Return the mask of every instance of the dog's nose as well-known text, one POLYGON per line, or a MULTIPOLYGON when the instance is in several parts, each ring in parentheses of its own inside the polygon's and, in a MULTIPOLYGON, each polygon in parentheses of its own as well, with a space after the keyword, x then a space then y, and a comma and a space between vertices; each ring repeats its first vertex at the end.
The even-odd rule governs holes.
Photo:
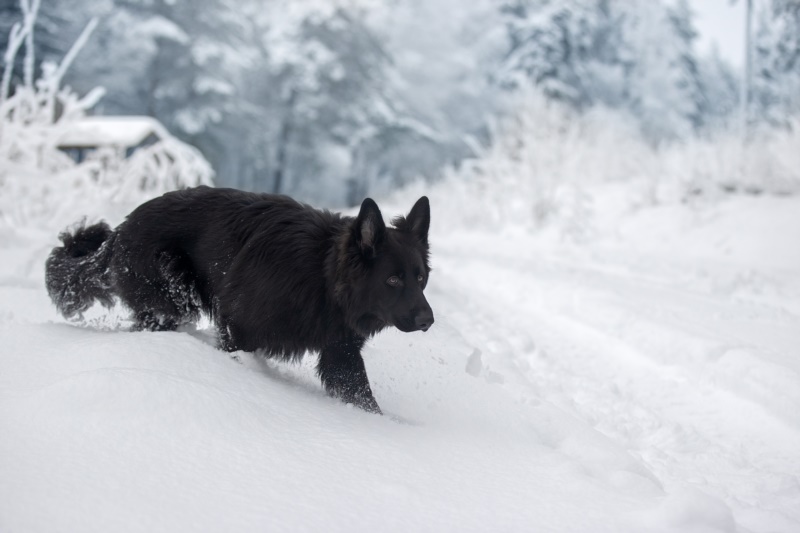
POLYGON ((415 323, 417 328, 423 331, 426 331, 430 328, 434 321, 433 313, 429 311, 421 313, 415 317, 415 323))

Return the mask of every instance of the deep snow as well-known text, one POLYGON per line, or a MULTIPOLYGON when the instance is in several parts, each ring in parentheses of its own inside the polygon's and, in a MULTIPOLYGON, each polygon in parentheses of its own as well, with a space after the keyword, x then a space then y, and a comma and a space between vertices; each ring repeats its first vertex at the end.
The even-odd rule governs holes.
POLYGON ((313 374, 313 359, 295 367, 217 351, 209 328, 175 333, 128 333, 124 312, 92 310, 82 324, 69 324, 57 316, 43 289, 43 261, 55 241, 55 231, 0 228, 0 531, 313 531, 800 531, 800 198, 732 197, 713 204, 618 209, 620 189, 595 190, 596 217, 588 241, 571 245, 554 229, 531 234, 518 229, 470 230, 437 220, 437 198, 433 195, 432 274, 428 294, 437 322, 427 334, 382 333, 370 342, 364 357, 374 392, 387 417, 370 415, 326 397, 313 374))

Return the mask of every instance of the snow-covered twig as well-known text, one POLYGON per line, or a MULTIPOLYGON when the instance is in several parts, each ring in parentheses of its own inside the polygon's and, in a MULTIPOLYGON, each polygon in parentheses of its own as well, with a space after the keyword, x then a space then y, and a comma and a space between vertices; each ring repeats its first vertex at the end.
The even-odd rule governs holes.
POLYGON ((2 80, 0 83, 0 105, 7 99, 9 93, 10 87, 11 74, 13 70, 14 60, 16 54, 24 39, 24 33, 26 26, 17 22, 12 27, 9 34, 7 48, 4 55, 4 68, 2 80))
POLYGON ((98 20, 96 16, 89 21, 89 22, 62 60, 54 75, 55 80, 60 83, 61 80, 66 71, 71 65, 77 55, 85 45, 98 24, 98 20))
POLYGON ((14 61, 20 47, 24 41, 28 32, 32 31, 33 21, 26 19, 21 23, 17 22, 12 27, 9 34, 7 49, 4 54, 4 70, 1 84, 0 85, 0 105, 7 100, 10 89, 10 83, 14 65, 14 61))
POLYGON ((24 60, 23 76, 23 80, 26 87, 32 87, 34 79, 35 56, 34 37, 35 21, 37 17, 41 0, 24 0, 20 0, 20 5, 25 20, 30 20, 29 30, 26 32, 25 39, 26 52, 24 60))

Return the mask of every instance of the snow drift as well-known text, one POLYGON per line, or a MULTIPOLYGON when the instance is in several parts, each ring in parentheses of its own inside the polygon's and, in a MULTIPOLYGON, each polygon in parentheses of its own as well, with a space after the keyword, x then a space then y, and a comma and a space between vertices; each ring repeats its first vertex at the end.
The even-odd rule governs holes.
POLYGON ((81 324, 64 323, 48 300, 42 284, 43 262, 56 235, 36 229, 3 228, 0 252, 0 502, 0 530, 159 531, 241 529, 417 530, 668 531, 794 531, 800 523, 799 446, 800 370, 792 354, 798 345, 800 290, 795 228, 800 228, 798 199, 737 197, 699 209, 678 205, 614 211, 627 188, 599 187, 590 192, 598 210, 591 243, 565 244, 555 231, 528 233, 509 226, 498 233, 460 228, 433 209, 433 266, 429 297, 438 321, 428 334, 385 333, 375 338, 364 353, 375 394, 388 416, 372 416, 326 397, 313 373, 313 359, 297 368, 216 350, 209 325, 177 333, 128 333, 125 310, 89 312, 81 324))

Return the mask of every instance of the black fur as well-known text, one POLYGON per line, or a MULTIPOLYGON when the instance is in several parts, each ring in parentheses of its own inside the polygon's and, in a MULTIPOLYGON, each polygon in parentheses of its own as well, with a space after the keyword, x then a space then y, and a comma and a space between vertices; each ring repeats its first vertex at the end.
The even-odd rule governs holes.
POLYGON ((106 223, 100 223, 87 227, 82 223, 72 232, 63 232, 58 236, 63 243, 62 247, 54 248, 46 262, 46 286, 49 294, 59 311, 68 318, 81 314, 97 301, 110 308, 114 301, 107 272, 113 245, 113 232, 106 223))
POLYGON ((319 352, 318 373, 327 392, 369 411, 380 412, 371 390, 360 351, 366 339, 390 325, 404 331, 426 330, 433 324, 433 314, 423 294, 430 273, 428 235, 431 214, 427 197, 420 198, 407 216, 393 219, 394 227, 386 227, 377 204, 366 198, 356 219, 314 209, 284 196, 249 193, 229 189, 199 188, 167 193, 136 208, 114 232, 104 222, 59 235, 65 245, 53 249, 46 265, 48 291, 57 308, 67 317, 82 313, 95 301, 110 307, 116 297, 134 312, 135 329, 174 330, 179 324, 195 321, 201 312, 211 315, 218 329, 220 346, 226 350, 263 351, 267 356, 293 359, 302 357, 307 351, 319 352))

